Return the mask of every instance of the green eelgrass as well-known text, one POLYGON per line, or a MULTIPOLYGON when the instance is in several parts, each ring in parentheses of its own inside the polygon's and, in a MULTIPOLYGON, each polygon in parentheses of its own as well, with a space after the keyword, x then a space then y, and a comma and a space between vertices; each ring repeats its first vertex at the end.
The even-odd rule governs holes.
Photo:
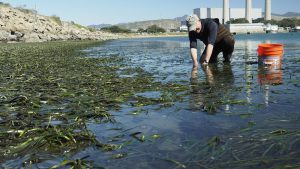
MULTIPOLYGON (((160 105, 163 107, 171 105, 175 102, 182 100, 182 96, 175 93, 189 89, 185 86, 174 84, 162 84, 154 81, 151 74, 146 72, 139 68, 132 68, 126 65, 128 61, 118 56, 112 56, 95 58, 86 56, 82 50, 91 47, 101 45, 102 42, 94 41, 68 41, 66 42, 58 42, 15 44, 1 44, 0 49, 0 163, 1 162, 26 155, 29 156, 38 153, 50 154, 54 156, 65 152, 76 153, 88 146, 92 146, 100 148, 104 151, 112 151, 123 147, 119 145, 104 143, 108 140, 98 140, 92 132, 88 130, 87 124, 92 123, 100 123, 115 122, 114 118, 110 112, 120 110, 123 103, 133 107, 141 107, 149 105, 160 105), (135 93, 140 93, 158 90, 165 94, 158 98, 151 98, 136 96, 135 93), (134 72, 136 76, 122 77, 120 75, 134 72)), ((72 164, 79 164, 73 161, 66 161, 61 165, 72 164)), ((144 136, 136 137, 140 140, 144 140, 144 136)))
POLYGON ((184 162, 185 164, 198 166, 201 168, 282 168, 299 167, 299 157, 300 153, 298 150, 300 141, 299 136, 299 131, 290 131, 282 129, 276 129, 272 130, 268 129, 258 129, 254 130, 246 130, 242 133, 239 132, 230 134, 231 135, 221 137, 215 136, 208 140, 206 144, 202 139, 202 141, 190 142, 192 143, 184 148, 191 154, 188 159, 184 162))

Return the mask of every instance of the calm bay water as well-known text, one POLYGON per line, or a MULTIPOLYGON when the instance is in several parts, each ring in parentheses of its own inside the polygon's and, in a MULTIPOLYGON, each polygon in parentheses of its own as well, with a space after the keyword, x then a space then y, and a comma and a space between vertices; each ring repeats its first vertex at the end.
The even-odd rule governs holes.
MULTIPOLYGON (((294 158, 287 161, 286 157, 299 157, 300 147, 299 121, 300 117, 300 83, 300 33, 290 33, 286 34, 265 34, 237 35, 235 49, 231 64, 223 64, 221 54, 218 63, 192 72, 192 62, 190 58, 188 38, 183 37, 132 39, 107 42, 101 46, 86 50, 90 57, 121 56, 133 67, 139 67, 153 74, 155 80, 164 83, 177 83, 189 86, 189 90, 185 92, 186 96, 182 102, 175 103, 171 106, 161 109, 155 106, 142 107, 140 115, 128 115, 133 109, 125 104, 120 111, 112 113, 116 116, 116 124, 92 124, 88 126, 100 140, 106 140, 121 133, 112 129, 119 128, 125 129, 121 134, 140 132, 145 136, 146 142, 135 141, 122 149, 119 153, 127 153, 127 157, 120 159, 111 159, 111 153, 104 153, 92 148, 87 149, 76 156, 89 155, 89 160, 107 168, 226 168, 240 168, 243 160, 254 162, 241 168, 261 167, 265 168, 299 163, 300 161, 294 158), (281 64, 276 66, 262 69, 257 63, 257 46, 261 43, 284 43, 285 53, 281 64), (212 147, 206 147, 212 141, 216 144, 212 147), (270 162, 261 163, 258 159, 265 159, 270 162), (284 149, 279 145, 285 145, 289 148, 284 149), (153 135, 161 137, 153 140, 153 135), (291 139, 294 144, 289 144, 291 139), (278 159, 275 163, 272 159, 278 159)), ((161 93, 157 91, 150 91, 136 94, 146 97, 160 97, 161 93)))

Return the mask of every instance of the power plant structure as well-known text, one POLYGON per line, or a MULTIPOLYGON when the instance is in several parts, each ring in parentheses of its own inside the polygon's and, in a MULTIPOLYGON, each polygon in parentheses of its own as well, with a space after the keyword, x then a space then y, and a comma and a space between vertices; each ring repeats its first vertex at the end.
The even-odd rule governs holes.
MULTIPOLYGON (((253 16, 253 12, 256 12, 252 10, 252 0, 246 0, 245 7, 245 18, 250 22, 248 23, 252 23, 253 16)), ((227 21, 229 21, 229 11, 230 13, 229 6, 229 0, 223 0, 223 18, 222 20, 224 25, 227 21)), ((265 0, 265 20, 271 20, 271 0, 265 0)))
MULTIPOLYGON (((260 8, 252 8, 252 0, 245 0, 245 8, 230 8, 229 1, 231 0, 223 0, 223 8, 198 8, 194 9, 194 14, 199 15, 197 16, 201 19, 212 18, 218 18, 221 23, 225 24, 232 19, 244 18, 248 20, 249 24, 228 24, 227 26, 231 33, 239 33, 241 32, 244 33, 265 32, 264 24, 260 23, 256 24, 251 24, 254 19, 262 18, 262 9, 260 8)), ((271 20, 271 0, 265 0, 265 12, 264 19, 267 20, 271 20)))
POLYGON ((265 20, 271 20, 271 0, 265 0, 265 20))
POLYGON ((220 22, 221 23, 225 23, 229 21, 230 19, 247 18, 247 21, 248 19, 249 23, 252 23, 252 20, 260 18, 262 18, 262 9, 260 8, 255 8, 251 9, 251 15, 250 12, 247 16, 246 10, 243 8, 228 8, 228 12, 225 13, 223 9, 224 8, 197 8, 192 12, 195 14, 200 18, 202 19, 211 18, 218 18, 220 22), (249 16, 249 20, 248 18, 249 16))
MULTIPOLYGON (((253 19, 262 18, 262 9, 260 8, 252 8, 252 0, 246 0, 245 7, 246 8, 230 8, 229 4, 229 0, 223 0, 223 8, 198 8, 194 9, 194 14, 198 15, 201 19, 210 18, 219 18, 220 22, 221 20, 223 24, 226 24, 230 19, 245 18, 247 19, 249 23, 253 23, 252 22, 253 19)), ((271 20, 271 0, 265 0, 265 20, 271 20)))

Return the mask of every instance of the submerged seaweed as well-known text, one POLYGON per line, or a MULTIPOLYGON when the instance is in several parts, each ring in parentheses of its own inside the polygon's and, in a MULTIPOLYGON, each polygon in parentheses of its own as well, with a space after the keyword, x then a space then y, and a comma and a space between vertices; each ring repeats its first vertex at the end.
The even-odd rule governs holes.
MULTIPOLYGON (((121 145, 105 144, 106 140, 102 140, 96 139, 93 133, 87 129, 87 124, 91 122, 105 123, 106 122, 116 122, 110 111, 119 110, 122 104, 127 104, 136 107, 157 104, 164 106, 180 100, 181 96, 173 93, 187 89, 175 84, 162 84, 154 81, 150 74, 138 68, 129 68, 124 70, 120 69, 121 64, 125 64, 119 56, 96 58, 84 57, 84 53, 79 50, 100 44, 102 42, 72 42, 62 42, 18 44, 3 44, 0 48, 0 113, 0 162, 3 162, 27 155, 23 162, 25 164, 41 163, 43 160, 42 156, 50 155, 54 158, 59 155, 78 152, 88 146, 100 147, 104 151, 110 151, 121 148, 121 145), (135 93, 141 93, 158 89, 163 93, 169 93, 156 98, 149 98, 135 95, 135 93), (124 73, 135 72, 136 76, 120 77, 122 70, 124 73)), ((80 165, 89 166, 81 160, 66 160, 52 168, 67 165, 80 165)), ((139 140, 143 142, 145 136, 140 136, 132 135, 139 140)), ((121 158, 124 156, 116 155, 112 158, 121 158)))
MULTIPOLYGON (((244 41, 238 41, 232 64, 211 64, 190 74, 190 64, 186 54, 185 38, 141 39, 115 41, 104 44, 100 42, 57 42, 34 44, 3 44, 0 48, 0 163, 3 168, 152 168, 299 168, 300 135, 299 130, 299 111, 297 105, 299 101, 299 83, 298 49, 286 50, 287 57, 281 69, 261 71, 258 65, 247 62, 256 59, 256 49, 250 50, 244 41)), ((256 41, 250 41, 254 47, 256 41)))

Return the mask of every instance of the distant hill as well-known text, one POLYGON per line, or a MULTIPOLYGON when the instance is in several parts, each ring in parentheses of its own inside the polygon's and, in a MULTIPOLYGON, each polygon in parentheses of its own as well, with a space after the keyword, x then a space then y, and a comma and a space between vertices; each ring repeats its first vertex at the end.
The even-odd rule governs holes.
POLYGON ((100 24, 98 25, 89 25, 88 27, 92 28, 99 29, 112 26, 111 24, 100 24))
MULTIPOLYGON (((300 19, 300 13, 292 12, 288 12, 284 14, 280 14, 272 13, 272 19, 277 20, 281 20, 287 18, 296 18, 300 19)), ((263 12, 262 15, 263 16, 266 14, 263 12)))
POLYGON ((180 21, 178 21, 174 19, 163 19, 159 20, 155 20, 143 21, 138 22, 126 23, 118 24, 119 27, 132 30, 136 29, 136 30, 140 28, 145 29, 150 26, 154 25, 158 25, 156 26, 163 28, 167 31, 170 31, 172 29, 178 29, 176 28, 180 27, 180 21))
MULTIPOLYGON (((141 21, 126 23, 120 23, 116 25, 122 28, 133 30, 135 29, 136 30, 140 28, 145 29, 150 26, 155 25, 156 25, 163 28, 168 31, 169 31, 172 29, 176 29, 181 26, 181 21, 185 21, 185 20, 188 15, 185 15, 181 17, 177 17, 173 19, 165 19, 155 20, 141 21)), ((87 27, 89 27, 99 29, 106 27, 112 26, 114 25, 106 24, 100 24, 98 25, 91 25, 87 27)))
MULTIPOLYGON (((181 22, 185 20, 188 15, 184 15, 184 16, 173 18, 175 19, 164 19, 156 20, 142 21, 127 23, 121 23, 116 25, 119 26, 119 27, 132 30, 136 30, 140 28, 145 29, 150 26, 152 25, 156 25, 163 28, 168 31, 169 31, 172 29, 176 29, 181 26, 181 22)), ((287 18, 291 18, 295 17, 299 19, 300 19, 300 13, 294 12, 288 12, 284 14, 278 14, 272 13, 272 19, 277 20, 281 20, 287 18)), ((92 27, 95 28, 100 28, 112 26, 113 25, 107 24, 101 24, 99 25, 92 25, 88 27, 92 27)), ((265 14, 263 11, 262 16, 266 15, 265 14)))
POLYGON ((281 16, 288 17, 300 17, 300 13, 294 12, 288 12, 286 13, 281 16))
POLYGON ((173 19, 175 20, 180 21, 185 21, 188 16, 189 15, 185 15, 181 17, 177 17, 173 19))

